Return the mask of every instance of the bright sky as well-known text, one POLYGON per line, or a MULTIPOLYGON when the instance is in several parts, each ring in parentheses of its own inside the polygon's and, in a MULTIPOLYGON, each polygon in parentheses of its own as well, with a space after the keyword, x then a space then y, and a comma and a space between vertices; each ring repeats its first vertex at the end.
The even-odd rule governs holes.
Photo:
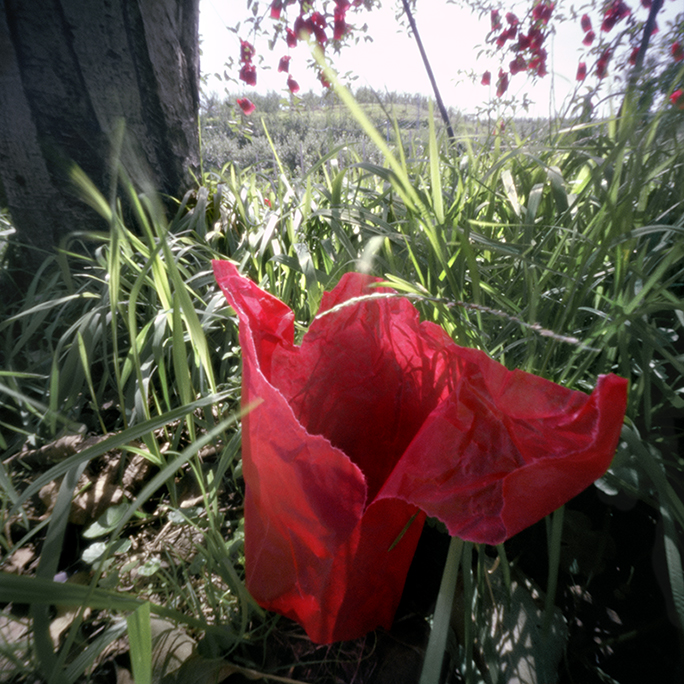
MULTIPOLYGON (((419 0, 415 17, 419 31, 446 104, 464 112, 472 112, 494 95, 499 63, 477 55, 490 27, 488 15, 480 20, 473 13, 441 0, 419 0), (492 85, 488 87, 480 85, 480 76, 486 69, 492 72, 492 85), (478 76, 475 84, 459 71, 475 71, 478 76)), ((382 7, 369 12, 362 9, 348 12, 347 21, 357 24, 367 23, 373 41, 348 46, 334 60, 339 73, 351 72, 358 76, 353 88, 367 85, 377 90, 433 95, 416 43, 395 20, 395 1, 384 0, 382 7)), ((582 55, 582 32, 578 22, 565 22, 559 26, 559 34, 549 38, 549 74, 532 86, 521 73, 511 79, 510 93, 521 97, 525 92, 535 103, 530 115, 545 116, 561 107, 568 94, 574 90, 576 69, 582 55)), ((227 58, 239 58, 239 38, 228 27, 249 16, 246 0, 200 0, 200 30, 202 53, 201 68, 203 74, 222 73, 227 58)), ((258 68, 257 92, 284 91, 286 76, 276 71, 279 58, 288 52, 283 40, 281 49, 269 51, 265 40, 255 43, 270 69, 258 68)), ((305 91, 321 92, 321 87, 314 73, 305 65, 311 54, 304 43, 291 51, 290 72, 305 91)), ((226 85, 230 93, 243 92, 249 94, 250 88, 241 83, 223 83, 211 78, 207 89, 223 96, 226 85)), ((629 2, 640 19, 647 15, 636 0, 629 2)), ((682 0, 666 3, 667 14, 672 16, 682 0)), ((270 1, 260 0, 260 13, 266 12, 270 1)), ((245 24, 243 38, 250 40, 249 27, 245 24)), ((288 8, 292 21, 298 4, 288 8)), ((594 17, 595 31, 599 34, 598 19, 594 17)), ((589 70, 594 61, 588 61, 589 70)))

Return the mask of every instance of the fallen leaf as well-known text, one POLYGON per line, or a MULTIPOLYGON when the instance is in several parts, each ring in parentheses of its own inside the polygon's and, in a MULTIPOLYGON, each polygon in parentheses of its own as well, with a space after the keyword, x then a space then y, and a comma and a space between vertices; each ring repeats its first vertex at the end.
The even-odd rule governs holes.
POLYGON ((80 445, 84 442, 84 435, 77 432, 65 435, 50 443, 46 444, 38 449, 25 452, 21 455, 22 460, 27 461, 27 460, 36 461, 34 460, 57 462, 64 460, 77 452, 80 445))
POLYGON ((131 458, 124 471, 122 479, 122 484, 125 491, 129 496, 133 497, 138 490, 149 480, 154 466, 149 460, 138 454, 134 454, 131 458))
POLYGON ((25 650, 27 646, 30 632, 30 621, 28 617, 20 618, 8 613, 6 608, 0 616, 0 672, 7 674, 13 671, 16 665, 14 661, 13 654, 16 650, 25 650))
POLYGON ((114 662, 115 669, 116 673, 116 684, 135 684, 135 682, 130 671, 114 662))
MULTIPOLYGON (((69 518, 69 522, 78 525, 84 525, 98 518, 109 508, 122 502, 123 496, 123 491, 121 487, 115 484, 116 468, 108 467, 95 477, 87 472, 80 477, 76 489, 77 493, 72 502, 69 518)), ((56 502, 61 480, 50 482, 41 488, 38 495, 46 510, 45 517, 50 514, 56 502)))
MULTIPOLYGON (((91 614, 91 608, 86 608, 82 611, 82 606, 78 605, 74 606, 56 606, 56 617, 51 621, 49 630, 55 649, 59 646, 60 640, 65 631, 69 628, 76 617, 82 612, 83 616, 86 618, 91 614)), ((89 574, 85 572, 78 572, 68 579, 67 582, 72 584, 87 585, 89 582, 89 574)))
POLYGON ((173 678, 164 680, 161 684, 219 684, 233 675, 238 674, 252 681, 263 680, 287 684, 306 684, 301 681, 260 672, 252 669, 238 666, 221 659, 207 659, 200 656, 194 656, 183 664, 181 668, 173 678))
POLYGON ((73 499, 69 520, 72 524, 83 525, 99 518, 110 507, 121 503, 123 496, 123 490, 111 481, 113 474, 109 471, 105 471, 94 481, 73 499))
POLYGON ((153 682, 165 681, 170 676, 175 676, 174 674, 188 659, 192 657, 195 649, 195 641, 181 629, 172 622, 158 618, 152 618, 150 622, 152 641, 153 682))
POLYGON ((21 574, 26 567, 35 557, 34 549, 30 546, 26 546, 18 549, 6 560, 3 566, 3 571, 8 573, 17 574, 21 574))

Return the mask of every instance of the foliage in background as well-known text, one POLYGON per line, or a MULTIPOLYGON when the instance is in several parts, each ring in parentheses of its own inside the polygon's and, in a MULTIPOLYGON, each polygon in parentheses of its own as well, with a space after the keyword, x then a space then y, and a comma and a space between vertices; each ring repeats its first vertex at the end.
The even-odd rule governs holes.
MULTIPOLYGON (((564 106, 571 107, 582 100, 587 108, 599 107, 619 89, 623 95, 630 82, 657 94, 658 106, 682 86, 669 80, 663 85, 660 76, 670 67, 684 60, 684 15, 680 11, 665 22, 664 0, 647 0, 629 4, 623 0, 598 3, 592 0, 573 6, 558 0, 522 0, 504 5, 492 0, 448 0, 486 21, 478 56, 485 54, 499 62, 498 73, 468 74, 469 78, 486 86, 494 82, 496 96, 484 108, 517 107, 517 99, 506 95, 513 80, 525 78, 531 84, 552 73, 553 47, 551 39, 562 24, 573 23, 583 29, 576 48, 581 52, 578 60, 575 91, 564 106), (612 92, 607 93, 605 85, 609 74, 612 92)), ((315 44, 331 60, 342 50, 352 50, 369 28, 363 21, 366 12, 380 8, 380 1, 317 0, 301 3, 274 0, 262 3, 247 0, 248 16, 246 20, 228 28, 239 40, 235 42, 235 57, 229 57, 223 75, 215 74, 218 79, 256 86, 259 71, 270 59, 263 54, 266 43, 283 76, 283 84, 293 93, 299 92, 299 86, 289 73, 290 52, 302 48, 302 43, 315 44)), ((416 42, 443 122, 452 138, 450 117, 443 104, 438 85, 433 75, 429 57, 419 36, 420 16, 414 17, 420 7, 415 0, 401 0, 395 3, 395 20, 416 42)), ((308 62, 326 88, 330 85, 316 59, 308 62)), ((243 104, 249 103, 248 113, 254 109, 250 101, 243 98, 243 104)), ((373 40, 373 35, 364 35, 365 40, 373 40)), ((526 93, 520 104, 526 106, 526 93)))
MULTIPOLYGON (((320 97, 310 92, 290 101, 274 93, 252 96, 258 109, 248 117, 244 116, 231 98, 220 102, 216 96, 206 97, 202 103, 200 119, 205 167, 220 168, 229 161, 242 168, 250 167, 270 175, 277 175, 279 162, 290 174, 305 175, 325 156, 333 163, 343 166, 359 161, 382 164, 382 154, 332 91, 320 97)), ((390 92, 379 93, 367 88, 358 88, 353 95, 386 141, 394 146, 400 138, 410 159, 422 159, 427 152, 430 114, 428 98, 420 95, 390 92)), ((461 137, 466 137, 475 144, 488 141, 496 125, 489 116, 477 117, 461 115, 452 110, 450 114, 454 127, 461 137)), ((544 134, 551 127, 548 121, 515 116, 516 131, 524 138, 544 134)), ((442 131, 442 123, 435 119, 437 130, 442 131)))

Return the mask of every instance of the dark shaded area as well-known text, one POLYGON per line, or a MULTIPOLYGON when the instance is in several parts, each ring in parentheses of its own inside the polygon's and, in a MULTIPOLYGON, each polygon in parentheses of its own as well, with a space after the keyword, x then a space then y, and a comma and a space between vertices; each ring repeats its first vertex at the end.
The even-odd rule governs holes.
POLYGON ((153 189, 163 195, 180 196, 190 187, 189 169, 198 165, 199 149, 197 122, 199 102, 199 0, 128 0, 81 2, 74 0, 2 0, 0 8, 0 196, 9 209, 16 232, 9 255, 13 279, 23 287, 49 253, 69 232, 107 229, 107 225, 81 199, 70 175, 76 164, 108 199, 116 182, 117 162, 121 162, 137 187, 153 189))
MULTIPOLYGON (((662 541, 662 532, 657 513, 647 504, 624 497, 606 497, 595 487, 591 487, 567 504, 565 512, 559 588, 556 603, 565 617, 569 632, 566 654, 559 670, 559 684, 597 684, 607 681, 605 675, 622 684, 650 681, 678 684, 684 679, 682 637, 675 624, 674 607, 667 604, 666 596, 671 596, 662 541)), ((519 566, 541 586, 546 587, 548 561, 545 523, 541 522, 506 543, 509 558, 518 558, 519 566)))

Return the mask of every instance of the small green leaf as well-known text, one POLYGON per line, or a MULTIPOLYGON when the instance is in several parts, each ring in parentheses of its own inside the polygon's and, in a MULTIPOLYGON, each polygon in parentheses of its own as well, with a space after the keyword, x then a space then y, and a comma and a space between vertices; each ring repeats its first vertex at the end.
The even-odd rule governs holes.
POLYGON ((112 544, 104 541, 96 542, 85 549, 82 555, 82 560, 87 563, 94 564, 105 556, 109 547, 111 547, 111 553, 116 555, 124 553, 128 551, 133 543, 128 539, 122 539, 112 544))
POLYGON ((154 575, 160 568, 162 563, 160 558, 154 557, 145 562, 143 565, 138 568, 137 573, 138 575, 148 577, 154 575))
POLYGON ((90 546, 85 549, 82 555, 82 560, 89 564, 93 564, 103 557, 106 551, 107 546, 107 542, 101 541, 90 545, 90 546))
POLYGON ((105 536, 114 530, 126 513, 129 504, 121 504, 109 508, 94 522, 83 530, 82 536, 87 539, 94 539, 100 537, 105 536))

